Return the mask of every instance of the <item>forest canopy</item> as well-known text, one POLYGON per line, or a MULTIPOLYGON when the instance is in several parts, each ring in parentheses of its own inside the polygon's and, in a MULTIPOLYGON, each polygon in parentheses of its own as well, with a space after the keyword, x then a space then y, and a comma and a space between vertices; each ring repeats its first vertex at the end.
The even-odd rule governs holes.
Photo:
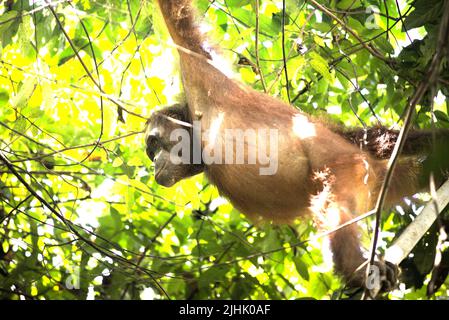
MULTIPOLYGON (((155 1, 115 0, 6 0, 0 7, 0 299, 338 299, 347 296, 343 282, 334 275, 326 240, 312 222, 289 226, 268 224, 258 225, 244 217, 201 175, 182 181, 169 189, 155 183, 151 162, 145 153, 143 130, 147 119, 155 110, 178 101, 182 91, 176 48, 171 41, 155 1)), ((386 126, 398 129, 403 125, 405 113, 420 84, 427 81, 428 70, 439 47, 438 35, 445 0, 259 0, 197 0, 196 4, 204 31, 208 31, 210 46, 216 46, 236 78, 255 89, 285 101, 302 111, 348 127, 386 126)), ((449 213, 447 209, 402 264, 401 285, 388 296, 393 299, 421 299, 442 297, 449 295, 449 243, 446 235, 449 231, 449 213)), ((413 118, 413 126, 418 129, 449 128, 449 57, 445 55, 437 83, 422 94, 413 118)), ((384 213, 382 220, 379 247, 381 253, 419 213, 429 195, 421 194, 384 213)), ((374 218, 361 221, 366 233, 366 243, 370 243, 374 218)))

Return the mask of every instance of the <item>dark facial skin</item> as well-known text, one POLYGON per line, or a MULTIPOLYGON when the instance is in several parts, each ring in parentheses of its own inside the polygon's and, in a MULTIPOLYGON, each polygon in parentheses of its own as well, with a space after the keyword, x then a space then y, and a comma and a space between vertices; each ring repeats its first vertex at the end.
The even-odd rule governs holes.
MULTIPOLYGON (((193 160, 189 162, 192 164, 181 164, 173 163, 170 155, 171 149, 179 142, 175 141, 170 141, 170 135, 173 130, 178 129, 187 129, 190 133, 190 141, 192 141, 191 129, 187 126, 183 126, 182 122, 191 123, 187 107, 180 105, 174 105, 157 112, 148 120, 146 132, 146 152, 148 156, 154 164, 155 178, 157 183, 165 187, 171 187, 179 181, 203 172, 204 168, 203 164, 193 164, 193 160), (171 121, 173 119, 180 121, 171 121)), ((192 147, 190 143, 190 153, 192 156, 192 147)))

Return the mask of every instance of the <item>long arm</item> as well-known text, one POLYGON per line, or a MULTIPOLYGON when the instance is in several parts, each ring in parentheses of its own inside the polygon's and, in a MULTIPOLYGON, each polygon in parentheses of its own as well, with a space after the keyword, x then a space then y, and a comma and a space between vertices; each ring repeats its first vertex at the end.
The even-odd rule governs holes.
POLYGON ((159 5, 170 34, 175 44, 183 48, 205 56, 205 57, 210 58, 209 54, 203 47, 203 38, 199 29, 195 21, 195 13, 190 0, 158 0, 159 5))

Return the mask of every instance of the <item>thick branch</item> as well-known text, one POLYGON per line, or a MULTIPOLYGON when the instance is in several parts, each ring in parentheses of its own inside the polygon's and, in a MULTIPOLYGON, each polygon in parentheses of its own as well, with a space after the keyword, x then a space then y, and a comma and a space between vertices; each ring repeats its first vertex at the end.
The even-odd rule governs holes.
POLYGON ((402 233, 386 251, 385 256, 385 260, 397 265, 398 264, 409 255, 417 243, 425 234, 435 221, 441 212, 449 203, 449 180, 447 180, 438 190, 434 199, 427 204, 423 210, 412 223, 411 222, 402 233))

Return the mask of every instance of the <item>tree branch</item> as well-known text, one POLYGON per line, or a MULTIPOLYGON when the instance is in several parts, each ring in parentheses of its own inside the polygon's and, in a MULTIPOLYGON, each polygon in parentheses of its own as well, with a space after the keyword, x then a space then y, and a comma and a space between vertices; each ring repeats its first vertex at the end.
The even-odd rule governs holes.
POLYGON ((433 201, 428 202, 422 211, 413 222, 409 224, 405 230, 401 234, 386 251, 385 256, 385 260, 396 265, 398 264, 408 256, 418 242, 425 234, 435 221, 438 216, 449 203, 449 178, 437 191, 433 201))

